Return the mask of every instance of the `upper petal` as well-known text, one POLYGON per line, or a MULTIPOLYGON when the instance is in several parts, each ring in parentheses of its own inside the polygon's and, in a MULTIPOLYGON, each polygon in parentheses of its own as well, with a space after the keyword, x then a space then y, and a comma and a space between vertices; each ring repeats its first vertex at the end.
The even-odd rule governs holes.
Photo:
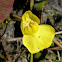
MULTIPOLYGON (((29 10, 27 11, 23 14, 22 19, 24 21, 26 21, 26 17, 27 18, 29 18, 39 24, 40 24, 40 19, 29 10)), ((27 20, 30 21, 28 19, 27 20)))
POLYGON ((26 11, 23 15, 22 17, 21 26, 21 30, 23 35, 26 34, 31 34, 35 33, 38 29, 38 25, 40 22, 39 18, 30 11, 26 11))

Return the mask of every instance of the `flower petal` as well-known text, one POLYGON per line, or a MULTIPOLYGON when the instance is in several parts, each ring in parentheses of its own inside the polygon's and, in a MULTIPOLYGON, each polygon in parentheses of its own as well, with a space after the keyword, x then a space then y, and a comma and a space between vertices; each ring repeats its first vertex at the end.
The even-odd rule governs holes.
POLYGON ((21 26, 21 30, 24 36, 24 34, 31 34, 35 33, 38 29, 38 25, 40 22, 39 18, 30 11, 26 11, 23 15, 22 17, 21 26))
MULTIPOLYGON (((29 10, 30 11, 27 11, 23 14, 22 19, 23 21, 27 21, 25 19, 29 17, 30 19, 34 21, 38 24, 40 24, 40 19, 29 10)), ((27 20, 29 21, 28 18, 27 20)))
POLYGON ((27 46, 27 49, 31 52, 29 53, 33 53, 33 54, 38 52, 46 48, 50 47, 50 46, 52 43, 55 33, 55 31, 53 27, 52 26, 43 24, 44 25, 39 25, 38 31, 35 33, 31 35, 24 35, 23 38, 23 43, 26 48, 27 46))

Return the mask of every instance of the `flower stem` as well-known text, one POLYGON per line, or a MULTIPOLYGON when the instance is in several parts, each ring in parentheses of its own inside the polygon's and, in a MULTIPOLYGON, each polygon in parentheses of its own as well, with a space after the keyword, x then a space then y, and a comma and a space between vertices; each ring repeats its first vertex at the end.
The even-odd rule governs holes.
POLYGON ((33 54, 31 52, 31 57, 30 62, 33 62, 33 54))

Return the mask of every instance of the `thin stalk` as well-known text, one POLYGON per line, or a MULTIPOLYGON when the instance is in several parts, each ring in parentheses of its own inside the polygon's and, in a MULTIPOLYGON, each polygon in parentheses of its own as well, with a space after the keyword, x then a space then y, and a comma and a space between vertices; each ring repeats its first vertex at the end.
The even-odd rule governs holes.
POLYGON ((60 32, 56 32, 55 35, 58 34, 62 34, 62 31, 58 31, 60 32))
POLYGON ((61 62, 62 62, 62 50, 61 52, 61 62))
POLYGON ((62 48, 62 44, 60 42, 59 43, 55 37, 53 40, 55 44, 56 44, 60 47, 62 48))
POLYGON ((32 10, 34 5, 34 0, 30 0, 30 10, 32 10))
POLYGON ((30 62, 33 62, 33 54, 31 52, 31 57, 30 62))
POLYGON ((11 15, 16 18, 21 20, 23 19, 19 16, 13 13, 11 15))
POLYGON ((58 50, 57 52, 59 61, 60 61, 60 54, 58 50))

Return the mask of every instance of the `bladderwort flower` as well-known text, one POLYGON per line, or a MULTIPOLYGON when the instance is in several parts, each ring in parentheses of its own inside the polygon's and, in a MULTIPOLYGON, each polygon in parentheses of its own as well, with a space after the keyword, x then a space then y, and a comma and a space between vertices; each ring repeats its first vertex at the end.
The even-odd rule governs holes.
POLYGON ((55 33, 55 31, 53 27, 49 25, 45 24, 38 25, 40 24, 40 19, 29 10, 30 11, 26 11, 22 16, 21 26, 21 30, 23 34, 23 38, 22 42, 23 40, 23 45, 28 49, 30 53, 34 54, 40 51, 42 51, 42 50, 47 48, 51 46, 55 33))

